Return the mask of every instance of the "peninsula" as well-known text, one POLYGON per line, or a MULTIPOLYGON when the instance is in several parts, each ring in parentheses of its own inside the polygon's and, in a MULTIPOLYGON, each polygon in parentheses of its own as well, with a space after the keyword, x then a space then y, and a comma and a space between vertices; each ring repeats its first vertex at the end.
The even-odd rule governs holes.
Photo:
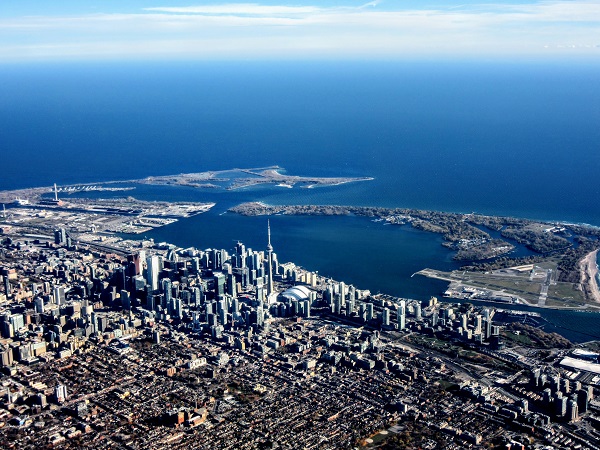
POLYGON ((182 173, 175 175, 161 175, 129 180, 122 180, 104 181, 92 183, 79 183, 60 186, 53 186, 37 187, 0 191, 0 203, 8 203, 25 199, 29 202, 35 202, 46 196, 58 193, 70 195, 95 191, 123 191, 135 189, 132 185, 141 184, 164 186, 181 186, 185 187, 232 190, 269 184, 289 188, 297 186, 305 188, 312 188, 322 186, 336 186, 342 184, 374 180, 370 177, 316 177, 292 175, 286 175, 284 167, 276 166, 245 169, 213 170, 204 172, 182 173), (115 187, 110 185, 124 185, 115 187))
POLYGON ((132 181, 137 183, 159 185, 175 185, 193 187, 222 187, 227 190, 231 190, 269 184, 273 184, 283 187, 291 188, 297 185, 307 188, 311 188, 319 186, 331 186, 354 182, 374 180, 370 177, 360 177, 356 178, 346 177, 311 177, 287 175, 281 172, 286 170, 278 166, 271 166, 262 168, 236 169, 225 170, 162 176, 154 176, 132 181))
POLYGON ((321 177, 288 175, 284 173, 285 169, 277 165, 265 167, 244 169, 236 168, 218 171, 209 171, 171 175, 149 176, 141 179, 117 180, 88 183, 80 183, 57 186, 34 187, 11 190, 0 191, 0 203, 8 204, 14 202, 18 203, 24 201, 31 203, 37 202, 48 196, 57 196, 58 193, 70 195, 79 193, 125 191, 135 189, 135 184, 148 185, 163 185, 213 189, 217 188, 232 190, 270 184, 282 187, 291 188, 298 186, 305 188, 312 188, 322 186, 332 186, 355 182, 373 180, 373 177, 321 177))

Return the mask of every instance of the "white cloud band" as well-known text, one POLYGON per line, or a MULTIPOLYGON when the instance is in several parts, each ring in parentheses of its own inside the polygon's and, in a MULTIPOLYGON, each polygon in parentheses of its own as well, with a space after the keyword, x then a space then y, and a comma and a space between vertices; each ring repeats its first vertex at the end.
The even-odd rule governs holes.
POLYGON ((7 60, 47 57, 133 57, 137 55, 161 57, 170 56, 196 58, 221 56, 226 58, 315 56, 348 57, 389 57, 451 55, 546 55, 550 53, 578 52, 594 56, 600 55, 600 2, 581 0, 541 2, 522 4, 484 4, 446 9, 410 9, 398 10, 384 9, 374 1, 358 7, 334 7, 267 5, 248 3, 177 7, 157 6, 129 14, 100 14, 58 17, 32 16, 0 20, 0 58, 7 60))

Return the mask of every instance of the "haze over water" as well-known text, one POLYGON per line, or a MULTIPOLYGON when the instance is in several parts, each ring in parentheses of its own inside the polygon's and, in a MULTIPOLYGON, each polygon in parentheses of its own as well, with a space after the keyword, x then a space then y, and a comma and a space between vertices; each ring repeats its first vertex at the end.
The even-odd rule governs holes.
MULTIPOLYGON (((218 202, 212 212, 149 233, 152 237, 185 246, 232 248, 234 238, 260 250, 266 245, 265 218, 246 218, 222 213, 229 207, 241 202, 367 205, 428 209, 600 224, 598 171, 600 167, 600 65, 574 65, 491 63, 261 63, 48 64, 3 66, 0 75, 0 144, 4 169, 0 189, 137 178, 176 173, 280 165, 291 175, 375 177, 374 181, 312 189, 259 188, 228 192, 187 189, 141 187, 127 193, 137 198, 218 202)), ((442 246, 441 237, 403 227, 384 226, 361 218, 277 217, 273 219, 273 243, 281 261, 293 261, 363 288, 419 299, 439 294, 446 284, 409 275, 427 266, 448 270, 458 266, 442 246)))

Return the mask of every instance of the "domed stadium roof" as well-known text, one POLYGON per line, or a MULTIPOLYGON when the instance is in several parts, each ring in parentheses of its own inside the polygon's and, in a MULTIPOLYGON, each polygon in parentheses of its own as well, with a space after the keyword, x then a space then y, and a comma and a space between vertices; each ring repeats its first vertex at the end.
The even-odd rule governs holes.
POLYGON ((295 286, 288 289, 281 294, 283 296, 290 299, 294 299, 299 301, 308 300, 310 297, 311 290, 304 286, 295 286))

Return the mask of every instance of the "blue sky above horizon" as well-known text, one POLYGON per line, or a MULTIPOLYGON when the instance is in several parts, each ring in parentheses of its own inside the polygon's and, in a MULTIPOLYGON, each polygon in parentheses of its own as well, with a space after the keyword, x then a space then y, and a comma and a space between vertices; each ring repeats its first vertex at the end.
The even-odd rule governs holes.
POLYGON ((0 9, 0 62, 122 59, 132 60, 167 60, 356 59, 475 58, 553 59, 578 58, 600 60, 600 3, 596 0, 490 2, 469 0, 459 1, 330 0, 293 2, 268 0, 254 2, 114 0, 64 0, 57 2, 42 0, 4 1, 0 9))

